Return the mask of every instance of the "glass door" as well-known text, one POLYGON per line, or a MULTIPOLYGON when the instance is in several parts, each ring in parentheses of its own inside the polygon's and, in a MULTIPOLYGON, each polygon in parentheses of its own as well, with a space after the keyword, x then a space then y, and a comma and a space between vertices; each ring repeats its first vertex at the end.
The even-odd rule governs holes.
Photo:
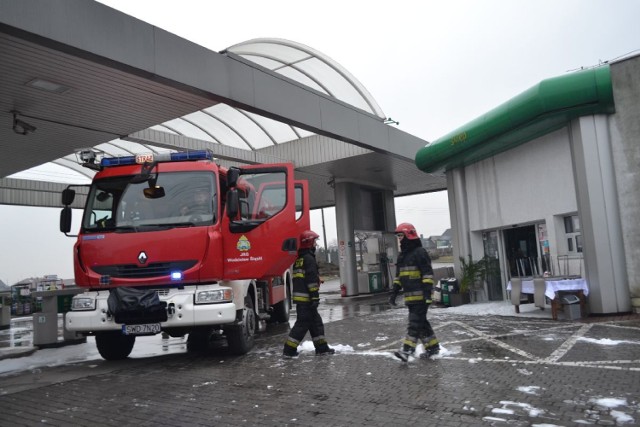
POLYGON ((498 237, 498 232, 496 231, 483 232, 484 255, 488 263, 488 274, 486 278, 488 293, 488 299, 492 301, 498 301, 503 299, 502 284, 500 271, 498 237))

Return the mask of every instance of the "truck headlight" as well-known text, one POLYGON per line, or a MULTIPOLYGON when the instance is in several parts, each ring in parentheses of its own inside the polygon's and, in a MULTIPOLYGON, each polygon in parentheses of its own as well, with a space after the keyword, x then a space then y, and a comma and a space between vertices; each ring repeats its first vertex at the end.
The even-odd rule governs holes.
POLYGON ((218 289, 210 290, 205 290, 197 291, 195 297, 195 304, 206 304, 227 302, 231 302, 233 299, 233 292, 231 288, 222 288, 218 289))
POLYGON ((95 298, 87 297, 75 297, 72 299, 71 310, 76 311, 84 311, 95 310, 96 307, 95 298))

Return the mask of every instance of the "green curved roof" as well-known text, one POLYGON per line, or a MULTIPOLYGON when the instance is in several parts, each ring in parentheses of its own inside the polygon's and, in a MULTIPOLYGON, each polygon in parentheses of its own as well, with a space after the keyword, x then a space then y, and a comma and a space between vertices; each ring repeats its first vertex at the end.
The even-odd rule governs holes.
POLYGON ((581 71, 545 80, 485 114, 429 144, 418 151, 415 158, 416 164, 420 170, 430 173, 465 166, 505 151, 562 127, 569 121, 579 116, 615 112, 611 79, 610 66, 605 66, 581 71))

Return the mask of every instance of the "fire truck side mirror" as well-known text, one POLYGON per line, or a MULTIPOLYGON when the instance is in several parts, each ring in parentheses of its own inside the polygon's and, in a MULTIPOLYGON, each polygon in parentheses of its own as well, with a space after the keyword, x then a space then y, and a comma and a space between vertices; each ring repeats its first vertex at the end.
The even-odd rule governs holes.
POLYGON ((60 231, 65 234, 70 232, 72 219, 72 210, 67 204, 62 210, 60 216, 60 231))
POLYGON ((63 190, 61 196, 62 194, 61 200, 63 205, 65 206, 69 206, 73 201, 75 197, 75 190, 68 188, 67 188, 63 190))
POLYGON ((236 167, 232 167, 228 169, 227 174, 227 186, 230 188, 236 187, 240 174, 240 169, 236 167))
POLYGON ((226 197, 226 210, 228 218, 233 221, 237 218, 239 210, 239 194, 237 189, 233 188, 228 191, 226 197))

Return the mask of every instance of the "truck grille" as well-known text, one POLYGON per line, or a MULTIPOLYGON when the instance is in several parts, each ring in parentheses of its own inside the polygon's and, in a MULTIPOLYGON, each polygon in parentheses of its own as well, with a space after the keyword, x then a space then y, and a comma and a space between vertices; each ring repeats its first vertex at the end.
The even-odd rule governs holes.
POLYGON ((112 278, 146 278, 166 276, 175 271, 184 271, 196 265, 197 260, 182 261, 155 263, 151 263, 147 265, 141 266, 134 264, 126 264, 102 266, 97 266, 91 267, 93 271, 103 276, 109 276, 112 278))

